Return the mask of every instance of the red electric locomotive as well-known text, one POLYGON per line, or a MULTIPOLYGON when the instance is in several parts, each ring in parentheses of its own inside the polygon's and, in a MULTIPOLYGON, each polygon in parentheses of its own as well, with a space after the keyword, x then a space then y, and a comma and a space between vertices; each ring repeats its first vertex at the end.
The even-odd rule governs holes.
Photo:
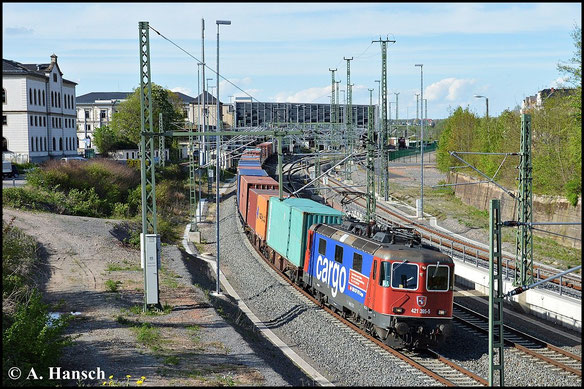
POLYGON ((422 245, 419 234, 410 229, 390 229, 374 232, 372 238, 367 238, 367 229, 372 229, 363 223, 349 221, 341 225, 314 224, 309 230, 303 273, 303 282, 313 295, 388 344, 405 346, 411 348, 424 348, 440 344, 451 333, 454 275, 454 263, 450 257, 429 246, 422 245))

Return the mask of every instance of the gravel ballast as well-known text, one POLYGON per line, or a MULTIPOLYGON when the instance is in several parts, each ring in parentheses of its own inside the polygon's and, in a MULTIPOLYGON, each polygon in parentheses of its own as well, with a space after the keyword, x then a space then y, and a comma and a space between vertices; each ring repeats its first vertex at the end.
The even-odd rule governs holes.
MULTIPOLYGON (((372 385, 401 386, 436 385, 437 382, 416 371, 401 361, 376 348, 368 341, 346 329, 334 319, 301 296, 276 275, 260 258, 247 241, 237 215, 234 196, 229 194, 236 189, 232 184, 221 205, 220 244, 221 255, 220 259, 221 269, 246 305, 275 333, 335 385, 364 386, 372 385)), ((567 386, 580 385, 582 379, 560 372, 552 371, 514 351, 505 349, 505 385, 520 385, 567 386)), ((486 379, 488 375, 488 339, 457 326, 456 333, 446 345, 439 350, 444 355, 486 379)), ((215 224, 201 227, 202 237, 209 242, 215 242, 215 224)), ((206 247, 215 253, 215 245, 206 247)))

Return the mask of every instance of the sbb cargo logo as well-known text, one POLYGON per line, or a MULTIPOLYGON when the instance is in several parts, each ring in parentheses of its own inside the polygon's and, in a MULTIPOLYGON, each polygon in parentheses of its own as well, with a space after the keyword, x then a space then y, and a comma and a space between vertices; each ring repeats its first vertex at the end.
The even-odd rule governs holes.
POLYGON ((340 266, 338 262, 331 261, 319 254, 316 264, 316 277, 321 281, 331 286, 333 291, 331 291, 332 297, 336 297, 338 292, 344 293, 347 282, 347 275, 345 267, 340 266))

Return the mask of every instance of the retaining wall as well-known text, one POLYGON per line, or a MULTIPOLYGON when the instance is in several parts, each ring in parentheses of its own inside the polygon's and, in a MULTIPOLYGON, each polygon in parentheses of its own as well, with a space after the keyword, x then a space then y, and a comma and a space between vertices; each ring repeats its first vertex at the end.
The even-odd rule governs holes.
MULTIPOLYGON (((517 202, 502 190, 492 183, 479 183, 470 185, 455 185, 455 194, 464 203, 482 210, 489 210, 490 199, 499 199, 501 206, 501 217, 502 221, 511 220, 517 220, 517 202)), ((547 196, 533 195, 533 222, 581 222, 582 204, 582 197, 579 198, 577 206, 572 206, 565 198, 558 196, 547 196)), ((581 240, 572 239, 543 232, 534 231, 534 235, 553 239, 564 246, 581 248, 582 229, 580 225, 553 225, 548 226, 536 226, 536 228, 571 237, 581 240)), ((447 176, 448 184, 477 182, 478 180, 463 174, 449 172, 447 176)), ((518 191, 512 191, 516 196, 518 191)))

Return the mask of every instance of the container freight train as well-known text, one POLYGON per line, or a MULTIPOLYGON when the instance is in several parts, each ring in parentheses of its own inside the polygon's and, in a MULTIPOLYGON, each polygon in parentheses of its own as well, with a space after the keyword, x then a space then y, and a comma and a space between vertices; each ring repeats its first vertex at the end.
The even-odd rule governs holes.
POLYGON ((452 331, 454 264, 450 257, 429 246, 422 244, 420 235, 411 228, 380 228, 346 217, 342 212, 309 199, 291 198, 284 192, 284 199, 280 200, 278 182, 266 175, 261 167, 250 174, 248 166, 239 166, 237 179, 238 183, 237 207, 247 235, 252 243, 265 257, 290 279, 310 293, 323 304, 327 305, 368 332, 390 345, 421 349, 441 344, 452 331))

